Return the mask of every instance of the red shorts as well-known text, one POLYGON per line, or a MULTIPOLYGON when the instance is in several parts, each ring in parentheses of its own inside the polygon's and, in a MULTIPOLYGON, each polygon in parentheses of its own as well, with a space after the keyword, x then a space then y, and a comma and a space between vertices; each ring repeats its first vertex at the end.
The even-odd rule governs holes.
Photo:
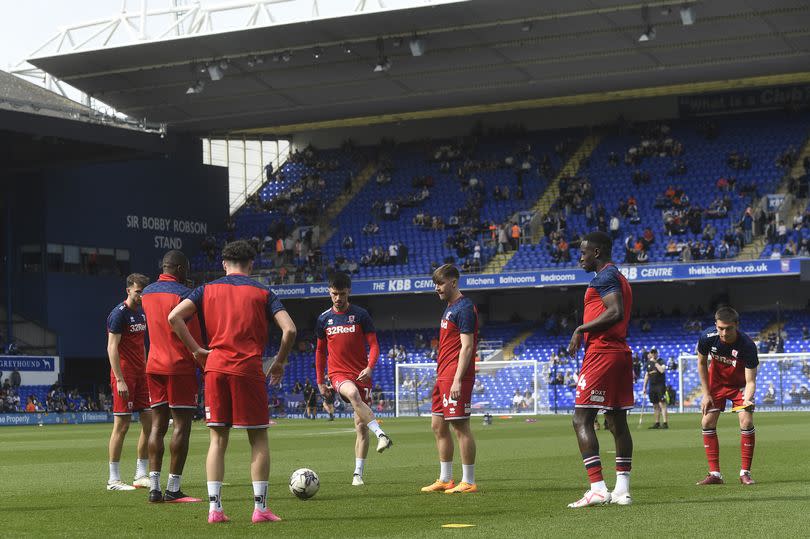
POLYGON ((738 406, 743 404, 743 389, 730 386, 719 386, 715 387, 711 387, 710 391, 714 404, 712 408, 707 411, 712 412, 717 411, 721 412, 725 411, 726 403, 727 399, 731 401, 733 406, 738 406))
POLYGON ((194 374, 178 374, 174 375, 158 374, 149 374, 148 372, 147 376, 150 404, 151 408, 167 404, 171 408, 197 409, 198 387, 197 376, 194 374))
POLYGON ((207 426, 222 426, 238 428, 266 428, 269 424, 268 397, 265 381, 261 379, 211 371, 205 373, 205 413, 207 426))
POLYGON ((147 384, 147 380, 145 374, 136 374, 124 373, 124 380, 128 388, 128 399, 126 400, 118 395, 115 375, 111 372, 110 378, 111 390, 113 397, 113 415, 129 415, 134 412, 139 412, 145 410, 152 410, 149 406, 149 396, 147 384))
POLYGON ((369 406, 371 406, 372 402, 371 396, 372 384, 370 379, 363 382, 356 381, 356 376, 347 375, 349 374, 335 373, 337 374, 330 374, 329 376, 333 388, 341 397, 344 401, 349 402, 340 393, 340 386, 351 381, 357 388, 363 401, 369 406))
POLYGON ((576 393, 575 407, 586 408, 625 409, 631 409, 634 405, 632 357, 630 351, 599 350, 588 351, 585 354, 579 375, 576 393))
POLYGON ((474 379, 463 380, 461 384, 461 394, 457 400, 450 399, 450 391, 453 381, 452 379, 438 379, 435 384, 432 396, 432 406, 431 411, 433 415, 442 416, 446 420, 466 419, 470 417, 471 411, 471 404, 472 390, 474 383, 474 379))

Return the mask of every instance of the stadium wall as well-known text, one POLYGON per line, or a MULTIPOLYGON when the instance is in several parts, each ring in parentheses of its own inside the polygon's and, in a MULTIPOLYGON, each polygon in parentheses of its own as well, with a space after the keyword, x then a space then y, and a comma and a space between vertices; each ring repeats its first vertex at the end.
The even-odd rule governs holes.
POLYGON ((675 96, 653 98, 602 103, 594 103, 564 107, 554 107, 470 115, 422 120, 407 120, 391 123, 361 127, 328 129, 298 133, 292 136, 293 144, 298 148, 311 144, 319 148, 337 148, 348 138, 361 145, 378 144, 381 138, 391 138, 400 142, 431 138, 446 138, 468 134, 480 122, 487 128, 491 127, 498 128, 509 125, 522 125, 531 130, 544 130, 597 125, 614 122, 621 117, 628 121, 642 121, 677 117, 678 113, 678 102, 675 96))
POLYGON ((60 354, 70 361, 70 357, 97 357, 105 355, 105 320, 112 307, 124 299, 125 273, 142 272, 154 280, 159 273, 159 259, 170 248, 181 248, 191 257, 205 236, 220 231, 228 214, 227 169, 202 165, 199 160, 187 156, 56 168, 14 178, 11 197, 15 201, 12 209, 13 247, 18 259, 15 268, 13 292, 14 311, 47 327, 59 336, 60 354), (49 271, 48 246, 66 246, 127 250, 130 261, 120 264, 117 271, 107 275, 79 270, 49 271), (23 247, 39 246, 41 258, 39 267, 31 263, 37 254, 27 254, 28 264, 21 256, 23 247))

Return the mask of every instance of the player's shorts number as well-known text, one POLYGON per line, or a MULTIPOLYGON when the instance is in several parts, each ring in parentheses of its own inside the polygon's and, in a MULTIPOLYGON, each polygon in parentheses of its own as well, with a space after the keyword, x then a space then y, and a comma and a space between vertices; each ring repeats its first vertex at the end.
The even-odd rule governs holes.
POLYGON ((446 394, 443 394, 443 406, 446 407, 449 405, 457 406, 458 401, 451 398, 448 398, 446 394))
POLYGON ((371 388, 367 387, 366 387, 361 388, 364 390, 365 396, 365 401, 371 401, 371 388))
POLYGON ((580 389, 585 390, 586 386, 586 381, 584 376, 580 376, 579 379, 578 384, 577 384, 580 389))

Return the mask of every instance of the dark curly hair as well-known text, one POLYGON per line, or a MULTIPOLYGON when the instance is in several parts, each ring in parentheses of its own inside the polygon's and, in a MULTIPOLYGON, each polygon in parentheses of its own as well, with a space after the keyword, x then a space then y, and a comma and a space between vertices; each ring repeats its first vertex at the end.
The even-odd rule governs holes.
POLYGON ((222 260, 240 263, 245 263, 254 260, 256 256, 256 252, 247 240, 237 240, 226 244, 223 248, 222 253, 222 260))

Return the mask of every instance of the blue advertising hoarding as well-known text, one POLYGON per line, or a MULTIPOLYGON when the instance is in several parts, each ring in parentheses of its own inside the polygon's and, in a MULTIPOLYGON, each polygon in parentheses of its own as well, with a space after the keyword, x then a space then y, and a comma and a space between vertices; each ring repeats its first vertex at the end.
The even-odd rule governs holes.
POLYGON ((52 372, 58 372, 58 358, 53 356, 31 356, 5 355, 0 357, 0 371, 9 372, 14 370, 23 371, 52 372))
POLYGON ((85 412, 76 412, 54 413, 39 412, 35 413, 0 413, 0 426, 50 425, 61 424, 74 424, 103 423, 112 422, 113 418, 112 414, 108 412, 89 411, 85 412))
MULTIPOLYGON (((711 262, 683 264, 667 264, 619 266, 620 270, 631 283, 637 282, 686 281, 706 279, 785 276, 799 274, 801 259, 789 259, 711 262)), ((558 269, 518 273, 462 275, 460 285, 461 290, 482 290, 556 286, 587 285, 594 275, 577 268, 558 269)), ((352 281, 352 295, 372 295, 433 292, 434 284, 429 276, 352 281)), ((282 298, 302 298, 321 297, 328 294, 328 286, 324 283, 273 286, 273 291, 282 298)))

